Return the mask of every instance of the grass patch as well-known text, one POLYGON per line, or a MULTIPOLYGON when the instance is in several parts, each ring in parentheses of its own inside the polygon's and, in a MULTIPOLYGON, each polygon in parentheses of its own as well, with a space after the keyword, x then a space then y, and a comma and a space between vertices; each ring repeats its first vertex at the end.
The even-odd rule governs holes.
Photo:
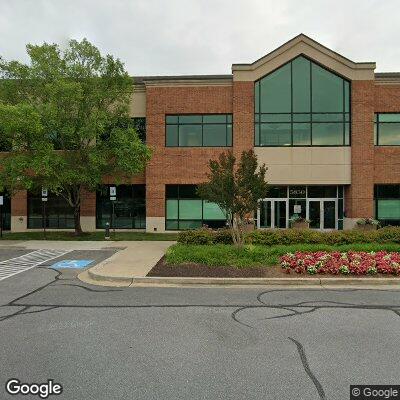
POLYGON ((352 251, 378 251, 383 250, 400 252, 400 244, 396 243, 355 243, 357 244, 341 245, 307 244, 266 246, 258 245, 247 245, 242 249, 238 249, 231 245, 225 245, 221 244, 213 245, 191 245, 177 244, 170 247, 166 254, 166 262, 170 264, 194 263, 212 266, 256 267, 263 266, 273 266, 279 264, 279 257, 289 252, 303 251, 307 252, 312 251, 339 251, 343 252, 352 251))
MULTIPOLYGON (((115 237, 113 232, 111 232, 111 240, 122 241, 173 241, 177 240, 177 234, 173 233, 157 233, 135 232, 116 232, 115 237)), ((104 240, 104 232, 92 232, 84 233, 79 236, 75 236, 73 232, 57 231, 47 231, 46 236, 47 240, 74 241, 99 241, 104 240)), ((38 232, 4 232, 2 240, 44 240, 44 235, 42 231, 38 232)))

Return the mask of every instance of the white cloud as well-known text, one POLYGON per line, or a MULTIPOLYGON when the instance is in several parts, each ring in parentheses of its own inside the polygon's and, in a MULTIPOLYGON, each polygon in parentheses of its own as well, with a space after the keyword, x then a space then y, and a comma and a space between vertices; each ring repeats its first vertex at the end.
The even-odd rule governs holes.
POLYGON ((103 51, 113 54, 124 61, 129 72, 133 75, 154 75, 230 73, 231 63, 251 62, 302 32, 354 61, 376 61, 378 71, 400 71, 400 56, 397 0, 302 0, 112 0, 0 0, 0 53, 4 58, 26 60, 25 45, 29 43, 55 42, 63 44, 70 38, 80 39, 86 37, 103 51))

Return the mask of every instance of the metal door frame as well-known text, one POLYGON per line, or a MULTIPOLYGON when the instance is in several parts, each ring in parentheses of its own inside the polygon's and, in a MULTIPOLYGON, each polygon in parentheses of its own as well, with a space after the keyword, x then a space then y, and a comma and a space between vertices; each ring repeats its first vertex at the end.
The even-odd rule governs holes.
POLYGON ((312 229, 321 230, 327 230, 327 231, 335 229, 336 231, 338 228, 338 199, 336 198, 307 198, 306 201, 306 219, 309 220, 309 203, 312 202, 319 202, 320 204, 320 227, 318 228, 314 228, 312 229), (334 201, 335 203, 335 228, 328 228, 324 229, 324 202, 327 201, 334 201))
POLYGON ((259 205, 257 208, 257 229, 287 229, 289 226, 289 199, 287 198, 266 198, 262 199, 258 200, 259 205), (285 228, 276 228, 275 225, 275 202, 277 202, 278 201, 282 201, 286 203, 286 221, 285 228), (259 204, 266 201, 270 201, 271 203, 271 227, 269 228, 264 227, 260 227, 260 210, 261 204, 259 204))

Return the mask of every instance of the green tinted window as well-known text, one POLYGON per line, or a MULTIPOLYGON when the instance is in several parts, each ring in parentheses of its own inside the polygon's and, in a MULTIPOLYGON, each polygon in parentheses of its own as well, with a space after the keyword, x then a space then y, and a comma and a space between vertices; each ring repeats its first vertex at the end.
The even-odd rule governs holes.
POLYGON ((396 114, 392 113, 391 114, 387 113, 375 114, 374 141, 375 145, 388 146, 396 146, 400 145, 400 113, 396 114))
POLYGON ((310 112, 311 99, 310 86, 310 61, 302 57, 298 57, 292 61, 293 87, 293 113, 304 112, 310 112))
POLYGON ((166 205, 166 218, 169 219, 178 219, 178 200, 167 200, 166 205))
POLYGON ((400 219, 400 200, 377 200, 377 217, 380 219, 400 219))
POLYGON ((221 146, 223 147, 232 146, 232 115, 228 114, 207 114, 205 115, 188 115, 166 116, 166 146, 175 147, 214 147, 221 146))
POLYGON ((169 146, 178 146, 178 125, 167 125, 166 128, 166 145, 169 146))
POLYGON ((337 76, 317 65, 313 63, 312 66, 312 112, 343 112, 344 108, 343 103, 343 79, 337 76))
POLYGON ((179 146, 188 147, 197 147, 202 145, 202 129, 201 125, 179 125, 179 146))
POLYGON ((194 229, 206 225, 212 228, 220 228, 225 226, 226 217, 220 208, 217 204, 198 199, 196 185, 166 185, 166 223, 165 225, 167 230, 190 229, 194 229))
POLYGON ((379 122, 400 122, 400 113, 380 113, 379 116, 379 122))
POLYGON ((203 126, 203 146, 227 146, 227 126, 224 124, 208 124, 203 126))
POLYGON ((293 145, 302 146, 306 146, 311 145, 311 124, 309 123, 294 123, 293 126, 293 145))
POLYGON ((256 124, 255 137, 255 146, 337 146, 350 145, 350 128, 351 124, 350 109, 350 83, 342 78, 302 56, 299 56, 255 83, 255 124, 260 123, 260 136, 256 124))
POLYGON ((225 215, 221 209, 217 204, 209 202, 204 201, 203 208, 203 219, 217 220, 226 219, 225 215))
POLYGON ((166 123, 169 124, 177 124, 178 122, 178 116, 166 116, 166 123))
POLYGON ((226 123, 227 116, 224 114, 220 115, 214 114, 216 115, 204 115, 203 118, 203 122, 206 123, 226 123))
POLYGON ((313 129, 312 134, 312 141, 313 145, 318 146, 324 146, 328 145, 332 146, 339 146, 343 145, 343 123, 314 123, 312 129, 313 129))
POLYGON ((281 123, 275 123, 271 124, 260 124, 260 145, 275 146, 291 146, 291 125, 285 123, 279 124, 281 123))
POLYGON ((202 200, 180 200, 179 203, 179 218, 182 219, 201 219, 202 217, 202 200))
POLYGON ((291 64, 289 63, 264 78, 260 82, 260 100, 261 98, 260 109, 261 112, 278 113, 291 112, 291 64))
POLYGON ((182 124, 189 124, 196 123, 201 124, 202 122, 202 116, 200 115, 180 115, 179 118, 179 123, 182 124))

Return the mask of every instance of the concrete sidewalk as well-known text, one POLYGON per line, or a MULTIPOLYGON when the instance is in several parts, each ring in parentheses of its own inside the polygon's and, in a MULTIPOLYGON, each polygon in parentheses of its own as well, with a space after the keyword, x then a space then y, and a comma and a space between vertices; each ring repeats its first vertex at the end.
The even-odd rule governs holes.
POLYGON ((78 278, 85 282, 99 285, 114 286, 130 286, 133 282, 134 278, 137 279, 144 278, 147 274, 165 253, 168 248, 176 242, 171 241, 121 241, 117 242, 106 242, 113 245, 108 247, 119 247, 124 248, 103 262, 81 273, 78 278))

